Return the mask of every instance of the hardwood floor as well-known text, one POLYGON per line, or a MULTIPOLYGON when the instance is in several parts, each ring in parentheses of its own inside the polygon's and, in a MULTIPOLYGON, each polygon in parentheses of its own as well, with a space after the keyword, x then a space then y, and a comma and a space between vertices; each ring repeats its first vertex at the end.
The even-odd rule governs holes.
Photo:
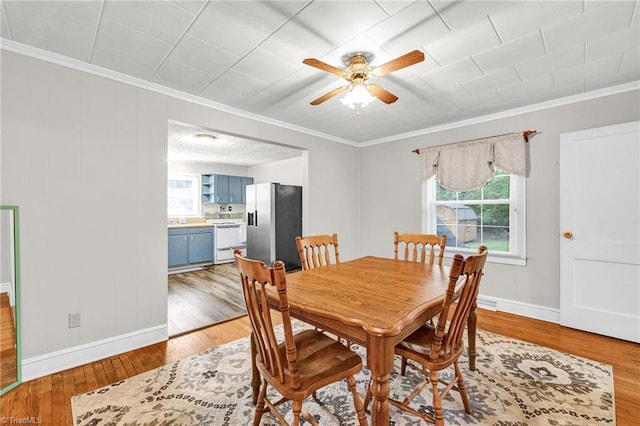
MULTIPOLYGON (((70 397, 121 380, 202 351, 214 345, 225 343, 249 334, 250 327, 246 316, 240 318, 222 323, 171 339, 167 341, 24 383, 0 398, 0 419, 5 418, 21 419, 33 417, 41 420, 42 425, 72 425, 70 397)), ((617 422, 618 426, 637 425, 640 389, 640 345, 562 327, 558 325, 508 314, 479 310, 478 317, 478 327, 482 329, 549 347, 613 365, 617 422)))
POLYGON ((17 380, 17 367, 16 336, 16 332, 14 322, 14 311, 10 303, 8 293, 4 292, 0 294, 0 373, 0 389, 9 385, 17 380))
POLYGON ((234 263, 211 265, 199 271, 168 275, 168 332, 171 337, 212 325, 216 323, 241 316, 246 313, 238 273, 234 263))

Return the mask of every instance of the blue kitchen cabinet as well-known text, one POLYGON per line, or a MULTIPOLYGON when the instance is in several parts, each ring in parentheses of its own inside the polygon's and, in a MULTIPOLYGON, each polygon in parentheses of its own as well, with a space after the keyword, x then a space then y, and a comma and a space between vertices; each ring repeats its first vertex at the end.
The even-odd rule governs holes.
POLYGON ((168 266, 169 268, 188 264, 188 230, 185 228, 168 229, 168 266))
POLYGON ((205 174, 201 176, 201 187, 202 203, 215 203, 215 175, 211 174, 205 174))
POLYGON ((242 204, 242 176, 229 176, 228 187, 228 197, 227 202, 231 204, 242 204))
POLYGON ((196 227, 188 228, 170 228, 168 231, 168 268, 213 262, 214 245, 213 234, 213 227, 196 227))
POLYGON ((215 203, 225 204, 229 204, 229 176, 225 175, 215 175, 215 203))
POLYGON ((234 176, 215 174, 205 174, 201 176, 202 182, 202 203, 235 204, 246 204, 246 185, 253 184, 253 177, 234 176))
POLYGON ((213 262, 213 227, 189 228, 189 264, 209 262, 213 262))

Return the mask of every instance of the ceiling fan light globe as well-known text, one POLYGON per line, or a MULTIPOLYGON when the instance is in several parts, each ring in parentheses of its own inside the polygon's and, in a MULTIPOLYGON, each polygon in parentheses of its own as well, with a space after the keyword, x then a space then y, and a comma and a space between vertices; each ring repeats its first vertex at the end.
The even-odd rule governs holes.
POLYGON ((350 91, 344 96, 344 97, 340 99, 340 102, 347 106, 351 109, 354 109, 355 107, 353 99, 353 97, 350 91))
POLYGON ((354 109, 357 103, 361 107, 359 108, 364 108, 371 102, 375 99, 370 93, 364 84, 354 84, 347 93, 341 100, 342 104, 349 106, 349 108, 354 109))

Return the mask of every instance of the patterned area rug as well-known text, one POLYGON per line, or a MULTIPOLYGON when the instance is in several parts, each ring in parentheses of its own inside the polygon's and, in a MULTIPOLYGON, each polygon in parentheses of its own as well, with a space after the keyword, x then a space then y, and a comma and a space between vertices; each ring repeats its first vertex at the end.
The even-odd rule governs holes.
MULTIPOLYGON (((444 402, 446 425, 578 425, 615 424, 615 406, 613 398, 613 375, 611 366, 480 330, 477 337, 478 354, 476 371, 469 371, 466 353, 461 356, 461 364, 472 407, 472 414, 466 414, 458 393, 452 392, 444 402)), ((72 409, 76 425, 226 425, 233 426, 251 424, 254 412, 250 385, 251 369, 248 338, 243 338, 131 378, 72 398, 72 409)), ((352 399, 345 382, 339 382, 317 392, 322 405, 309 398, 303 405, 322 425, 357 425, 352 399)), ((394 372, 391 383, 392 397, 403 398, 420 380, 416 373, 408 369, 405 378, 394 372)), ((417 419, 390 406, 392 425, 418 425, 417 419)), ((431 392, 426 389, 413 403, 420 411, 430 411, 431 392)), ((359 391, 363 396, 370 373, 365 369, 356 376, 359 391)), ((264 414, 262 425, 276 425, 277 421, 269 414, 264 414)), ((364 349, 354 345, 355 350, 364 357, 364 349)), ((306 326, 297 322, 296 331, 306 326)))

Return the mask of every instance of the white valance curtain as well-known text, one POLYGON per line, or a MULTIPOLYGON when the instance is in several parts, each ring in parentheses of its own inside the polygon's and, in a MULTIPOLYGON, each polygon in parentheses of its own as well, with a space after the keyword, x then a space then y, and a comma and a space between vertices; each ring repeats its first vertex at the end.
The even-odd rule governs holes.
POLYGON ((492 178, 496 168, 518 175, 525 176, 527 171, 526 150, 526 136, 520 132, 478 139, 458 143, 418 149, 421 159, 423 180, 435 176, 440 185, 450 190, 457 191, 468 191, 484 186, 488 180, 492 178))

